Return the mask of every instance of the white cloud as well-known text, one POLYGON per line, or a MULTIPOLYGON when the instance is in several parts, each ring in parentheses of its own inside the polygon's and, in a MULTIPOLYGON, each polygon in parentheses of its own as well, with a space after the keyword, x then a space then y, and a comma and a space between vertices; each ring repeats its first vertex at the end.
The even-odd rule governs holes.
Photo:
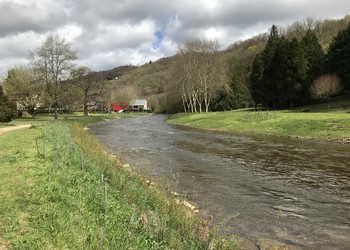
POLYGON ((316 2, 309 0, 266 0, 262 1, 232 0, 183 0, 175 1, 153 0, 148 1, 140 0, 117 1, 110 0, 0 0, 0 75, 5 75, 8 68, 17 62, 24 62, 29 50, 33 50, 39 46, 49 34, 57 33, 73 44, 73 48, 78 52, 79 63, 83 64, 95 70, 109 69, 124 64, 141 64, 150 60, 154 61, 160 57, 172 55, 177 51, 177 44, 192 38, 204 38, 218 39, 221 44, 227 46, 240 39, 248 38, 261 32, 266 32, 273 23, 279 25, 286 25, 309 16, 317 18, 341 18, 350 12, 350 6, 347 0, 320 0, 316 2))
POLYGON ((36 33, 32 31, 26 31, 28 32, 19 33, 11 35, 4 37, 0 37, 0 49, 1 61, 5 58, 6 58, 10 59, 11 57, 16 58, 25 57, 29 55, 29 51, 35 49, 33 48, 39 47, 44 40, 46 36, 47 35, 41 35, 36 33))
POLYGON ((78 25, 74 24, 70 24, 59 28, 54 33, 59 35, 60 37, 64 37, 66 41, 70 43, 74 43, 75 40, 80 37, 83 31, 83 29, 78 25))

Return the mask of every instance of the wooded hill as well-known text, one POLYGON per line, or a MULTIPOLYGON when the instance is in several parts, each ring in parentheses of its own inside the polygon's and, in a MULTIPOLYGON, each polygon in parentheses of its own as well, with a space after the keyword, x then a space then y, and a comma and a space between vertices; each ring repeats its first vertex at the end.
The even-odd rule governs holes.
MULTIPOLYGON (((285 107, 290 104, 290 100, 284 102, 280 101, 273 103, 275 100, 264 100, 257 92, 260 86, 256 82, 252 84, 252 76, 253 64, 256 56, 264 51, 268 42, 271 37, 271 33, 264 33, 249 39, 237 42, 225 49, 218 52, 216 56, 216 60, 220 66, 216 76, 218 87, 215 91, 215 95, 209 110, 215 111, 218 110, 228 110, 250 106, 251 107, 257 104, 278 108, 285 107)), ((148 99, 150 105, 157 112, 174 112, 183 111, 180 94, 177 91, 181 86, 178 75, 178 55, 166 58, 162 58, 154 62, 150 62, 138 67, 134 66, 122 66, 111 70, 100 72, 107 81, 109 86, 114 93, 117 89, 123 89, 127 88, 129 92, 133 92, 133 96, 142 97, 148 99)), ((339 20, 317 20, 313 18, 308 18, 303 21, 298 21, 287 27, 274 27, 274 32, 284 39, 285 44, 292 43, 293 39, 299 43, 296 46, 304 40, 306 35, 311 31, 316 37, 321 47, 324 54, 326 55, 333 40, 341 31, 346 29, 350 23, 350 16, 348 15, 339 20)), ((305 95, 303 101, 295 101, 295 105, 304 105, 315 100, 310 98, 309 88, 312 83, 319 75, 309 78, 306 74, 302 80, 308 82, 302 92, 293 94, 301 94, 305 95)), ((336 73, 336 69, 323 69, 317 74, 326 73, 336 73)), ((286 88, 282 85, 280 86, 272 86, 272 88, 286 88)), ((326 67, 331 67, 319 61, 319 64, 326 67)), ((346 89, 338 94, 347 94, 346 89)), ((276 97, 277 101, 284 98, 276 97)), ((285 81, 282 75, 280 81, 285 81)), ((269 89, 263 91, 270 93, 269 89)), ((306 68, 311 63, 307 62, 306 68)), ((117 93, 112 99, 117 98, 117 93)), ((276 77, 273 73, 270 77, 276 77)))

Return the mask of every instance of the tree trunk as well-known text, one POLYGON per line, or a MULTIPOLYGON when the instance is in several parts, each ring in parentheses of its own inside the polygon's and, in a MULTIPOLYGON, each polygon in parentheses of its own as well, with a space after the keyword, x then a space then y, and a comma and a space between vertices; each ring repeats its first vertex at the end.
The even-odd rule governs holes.
POLYGON ((86 104, 83 105, 84 117, 87 117, 89 115, 88 112, 88 105, 86 104))
POLYGON ((209 111, 209 104, 210 103, 206 104, 206 111, 204 112, 208 113, 209 111))
POLYGON ((57 103, 54 108, 54 119, 57 120, 58 118, 58 108, 57 103))

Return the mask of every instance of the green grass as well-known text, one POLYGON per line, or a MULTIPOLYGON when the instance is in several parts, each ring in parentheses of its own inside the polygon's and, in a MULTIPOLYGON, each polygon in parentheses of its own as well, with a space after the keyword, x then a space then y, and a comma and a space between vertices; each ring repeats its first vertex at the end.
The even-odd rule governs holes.
MULTIPOLYGON (((109 120, 130 117, 146 115, 149 115, 149 113, 141 113, 137 112, 127 113, 114 113, 110 114, 104 113, 91 113, 88 117, 84 117, 82 112, 76 112, 72 114, 63 114, 58 116, 58 120, 70 121, 75 122, 79 122, 83 126, 87 126, 92 124, 109 120)), ((0 128, 5 127, 26 124, 39 125, 43 125, 54 121, 54 116, 46 114, 38 114, 34 119, 30 117, 23 117, 13 120, 9 123, 0 123, 0 128)))
MULTIPOLYGON (((220 243, 219 239, 213 240, 207 234, 200 219, 183 206, 177 204, 170 195, 173 183, 163 186, 161 190, 155 185, 149 185, 145 181, 148 177, 141 174, 133 173, 122 168, 119 160, 106 154, 103 147, 90 135, 82 127, 107 118, 103 116, 80 118, 71 116, 58 121, 52 121, 50 117, 38 117, 31 128, 6 133, 0 136, 0 249, 99 249, 102 242, 104 249, 151 249, 155 241, 158 249, 207 249, 220 243)), ((26 123, 32 119, 14 120, 15 124, 26 123)))
POLYGON ((254 134, 275 136, 317 139, 328 139, 341 140, 345 138, 350 138, 350 116, 348 107, 349 101, 338 102, 347 108, 342 108, 333 103, 335 112, 330 112, 327 107, 327 112, 323 112, 324 105, 310 106, 307 108, 318 112, 299 112, 299 110, 275 111, 238 111, 195 114, 177 114, 171 117, 168 121, 169 124, 185 125, 196 128, 226 131, 235 133, 254 134))
POLYGON ((309 112, 313 112, 332 113, 350 113, 350 97, 346 97, 344 98, 340 98, 333 100, 329 102, 324 102, 312 105, 308 105, 301 108, 297 108, 293 110, 295 111, 300 111, 305 110, 309 112))

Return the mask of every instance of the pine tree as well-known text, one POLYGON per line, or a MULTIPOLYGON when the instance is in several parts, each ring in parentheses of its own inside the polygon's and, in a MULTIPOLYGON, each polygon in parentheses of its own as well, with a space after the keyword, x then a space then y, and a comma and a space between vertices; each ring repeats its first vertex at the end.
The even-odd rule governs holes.
POLYGON ((265 101, 266 105, 271 105, 275 108, 277 104, 278 97, 275 78, 274 74, 275 70, 274 68, 275 66, 273 59, 278 49, 280 41, 280 38, 277 27, 278 26, 272 25, 268 41, 266 46, 262 53, 263 73, 262 82, 266 89, 265 90, 266 93, 270 93, 266 97, 265 101))
POLYGON ((306 82, 309 88, 312 82, 321 75, 323 70, 325 58, 325 54, 321 46, 317 37, 313 31, 309 30, 303 38, 301 42, 301 45, 305 55, 308 65, 308 69, 306 82))
POLYGON ((332 42, 329 48, 327 58, 327 70, 331 73, 335 73, 341 78, 343 85, 346 89, 350 90, 350 23, 347 28, 339 32, 332 42))
POLYGON ((253 62, 251 76, 250 74, 251 90, 251 94, 256 106, 261 103, 265 103, 267 99, 268 91, 267 93, 267 88, 264 83, 262 79, 263 79, 263 75, 264 69, 262 58, 262 54, 258 54, 255 58, 253 62))
POLYGON ((277 49, 279 41, 279 36, 277 26, 273 25, 271 29, 268 41, 266 46, 262 52, 255 57, 252 67, 252 72, 250 77, 251 85, 251 93, 256 105, 261 104, 266 105, 267 107, 271 104, 275 107, 277 96, 277 92, 273 74, 274 70, 273 59, 277 49))
POLYGON ((290 72, 291 68, 292 61, 288 40, 284 37, 280 37, 276 45, 275 52, 276 52, 271 60, 270 65, 271 68, 270 77, 275 89, 275 93, 276 97, 274 101, 274 107, 286 106, 288 102, 289 98, 289 87, 291 80, 290 72))
POLYGON ((217 97, 213 106, 213 110, 216 111, 224 111, 236 109, 244 107, 244 103, 245 95, 242 83, 235 77, 232 77, 231 82, 228 88, 226 89, 221 89, 218 93, 217 97))
POLYGON ((288 87, 288 96, 290 103, 290 107, 293 107, 295 105, 299 105, 304 104, 304 98, 303 93, 308 93, 308 86, 306 82, 308 70, 307 60, 304 52, 301 45, 297 40, 298 39, 293 39, 289 44, 289 48, 291 61, 289 73, 289 77, 290 83, 288 87))

